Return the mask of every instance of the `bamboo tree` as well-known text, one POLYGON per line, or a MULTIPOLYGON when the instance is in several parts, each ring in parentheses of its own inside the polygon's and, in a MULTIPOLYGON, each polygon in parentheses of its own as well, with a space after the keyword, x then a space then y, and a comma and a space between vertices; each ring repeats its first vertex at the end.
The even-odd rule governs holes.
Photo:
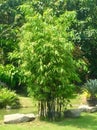
POLYGON ((26 69, 26 71, 28 71, 30 77, 29 78, 30 84, 29 91, 33 90, 32 91, 32 94, 39 102, 40 117, 47 117, 54 120, 57 116, 58 119, 58 112, 60 116, 61 115, 62 109, 68 100, 72 95, 74 91, 74 86, 73 81, 79 80, 78 76, 76 72, 76 62, 73 58, 72 52, 74 47, 73 43, 72 43, 67 39, 71 36, 73 36, 73 32, 68 33, 67 31, 69 26, 71 26, 71 22, 76 19, 74 18, 76 17, 75 12, 66 12, 62 15, 59 16, 61 17, 56 17, 53 13, 52 9, 47 8, 43 13, 42 15, 34 10, 29 3, 22 6, 21 5, 21 10, 25 13, 26 23, 22 26, 21 31, 21 37, 20 48, 22 60, 23 65, 22 63, 21 67, 26 69))

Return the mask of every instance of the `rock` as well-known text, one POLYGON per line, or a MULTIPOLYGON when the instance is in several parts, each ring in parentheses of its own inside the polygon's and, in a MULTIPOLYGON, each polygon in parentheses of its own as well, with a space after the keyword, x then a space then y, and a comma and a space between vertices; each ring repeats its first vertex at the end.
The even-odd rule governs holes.
POLYGON ((88 111, 92 113, 97 112, 97 107, 93 107, 88 111))
POLYGON ((82 105, 78 107, 80 108, 79 109, 83 112, 89 112, 94 113, 92 112, 97 112, 97 106, 92 107, 94 106, 82 105))
POLYGON ((36 118, 34 114, 25 114, 25 116, 29 118, 29 121, 31 121, 35 119, 36 118))
POLYGON ((72 109, 70 110, 66 110, 64 113, 64 115, 65 117, 74 118, 80 117, 81 113, 81 110, 79 109, 72 109))
POLYGON ((8 105, 7 104, 6 109, 12 109, 12 107, 8 105))
POLYGON ((4 118, 4 123, 9 124, 13 124, 18 123, 27 122, 31 121, 35 119, 35 115, 33 114, 20 114, 16 113, 18 114, 5 115, 4 118))
POLYGON ((0 86, 6 87, 7 88, 8 87, 6 83, 5 83, 0 80, 0 86))
POLYGON ((83 112, 88 112, 86 111, 90 108, 89 107, 88 105, 82 105, 77 108, 79 109, 83 112))

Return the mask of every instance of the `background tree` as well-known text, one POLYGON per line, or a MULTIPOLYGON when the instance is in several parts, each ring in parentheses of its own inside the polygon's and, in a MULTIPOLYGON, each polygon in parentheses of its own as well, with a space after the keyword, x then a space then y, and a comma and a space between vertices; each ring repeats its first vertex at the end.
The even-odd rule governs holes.
MULTIPOLYGON (((77 20, 78 20, 75 25, 72 26, 72 30, 73 28, 75 32, 75 37, 74 42, 76 46, 80 47, 80 48, 83 53, 82 57, 86 59, 87 59, 88 63, 88 72, 89 73, 85 74, 87 78, 97 78, 97 68, 96 70, 97 62, 96 58, 97 56, 97 48, 96 50, 97 46, 97 15, 96 17, 97 9, 97 1, 95 0, 94 1, 90 0, 78 0, 72 1, 74 0, 69 0, 65 3, 67 3, 66 8, 67 6, 67 10, 71 10, 71 11, 75 10, 77 14, 77 20)), ((85 76, 84 78, 83 82, 85 80, 85 76)))
POLYGON ((20 90, 24 88, 22 87, 21 89, 21 83, 24 87, 24 84, 22 84, 23 79, 24 75, 19 68, 19 60, 20 62, 19 52, 18 41, 19 43, 18 37, 19 29, 23 23, 24 21, 23 15, 20 11, 18 7, 20 5, 25 1, 23 0, 6 0, 2 0, 0 4, 0 81, 6 83, 9 88, 14 89, 19 91, 20 90))

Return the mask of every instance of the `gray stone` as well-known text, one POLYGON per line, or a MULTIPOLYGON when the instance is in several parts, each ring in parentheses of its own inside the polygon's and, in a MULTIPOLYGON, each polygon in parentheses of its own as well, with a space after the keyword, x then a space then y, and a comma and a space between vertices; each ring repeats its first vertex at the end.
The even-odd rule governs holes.
POLYGON ((82 105, 77 108, 79 109, 83 112, 87 112, 89 110, 89 106, 87 105, 82 105))
POLYGON ((83 112, 91 112, 89 113, 97 112, 97 106, 90 106, 86 105, 83 105, 79 106, 79 109, 83 112))
POLYGON ((12 107, 8 105, 7 104, 6 109, 12 109, 12 107))
POLYGON ((97 112, 97 107, 94 107, 90 109, 90 110, 88 111, 92 113, 97 112))
POLYGON ((0 86, 7 87, 8 87, 5 83, 0 80, 0 86))
POLYGON ((35 119, 35 115, 33 114, 20 114, 16 113, 18 114, 5 115, 4 118, 4 123, 9 124, 13 124, 18 123, 27 122, 31 121, 35 119))
POLYGON ((29 118, 29 121, 31 121, 35 119, 36 118, 34 114, 25 114, 25 116, 29 118))
POLYGON ((64 115, 65 117, 74 118, 80 117, 81 113, 81 110, 79 109, 70 109, 72 110, 68 110, 64 111, 64 115))

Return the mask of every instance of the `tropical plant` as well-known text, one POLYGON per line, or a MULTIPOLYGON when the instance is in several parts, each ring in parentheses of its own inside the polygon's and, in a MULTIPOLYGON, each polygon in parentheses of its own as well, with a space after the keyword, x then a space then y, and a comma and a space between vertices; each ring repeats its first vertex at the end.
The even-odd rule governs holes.
POLYGON ((85 89, 88 93, 90 96, 88 97, 92 97, 90 98, 95 97, 96 97, 97 93, 97 79, 92 79, 88 80, 85 84, 84 83, 85 89))
POLYGON ((26 89, 25 84, 25 80, 26 78, 24 74, 23 70, 21 70, 17 67, 15 67, 11 64, 6 64, 8 65, 4 66, 1 64, 0 65, 0 81, 6 84, 7 87, 12 90, 16 90, 18 92, 23 91, 21 90, 26 91, 23 89, 26 89), (21 85, 22 83, 23 87, 21 85))
POLYGON ((67 11, 59 17, 53 14, 53 10, 49 8, 45 9, 42 15, 38 12, 34 11, 33 7, 28 1, 28 3, 21 6, 21 9, 25 14, 26 23, 22 26, 21 31, 20 51, 22 62, 21 66, 22 70, 24 68, 29 76, 29 92, 32 92, 32 94, 39 102, 39 104, 40 116, 45 117, 49 117, 50 119, 54 119, 56 114, 55 115, 56 111, 61 114, 62 108, 65 109, 65 107, 69 102, 68 103, 69 100, 72 96, 74 92, 75 87, 74 82, 79 80, 78 75, 76 71, 78 67, 76 60, 75 61, 72 52, 73 54, 74 46, 73 44, 69 39, 74 36, 72 31, 68 32, 68 30, 71 25, 73 21, 76 21, 76 14, 73 10, 69 12, 67 11))
POLYGON ((8 106, 12 108, 19 108, 20 106, 19 98, 18 97, 14 91, 11 91, 6 88, 4 88, 0 87, 0 108, 6 108, 8 106))
POLYGON ((86 94, 87 98, 87 101, 91 101, 90 102, 95 105, 97 104, 97 79, 91 79, 87 81, 84 85, 84 90, 86 94))
POLYGON ((22 25, 24 21, 24 18, 19 9, 18 6, 22 4, 25 0, 1 0, 0 3, 0 81, 6 84, 8 88, 18 91, 20 91, 24 92, 26 90, 25 86, 26 86, 23 79, 24 78, 23 73, 24 73, 19 67, 20 62, 19 56, 18 39, 18 35, 19 29, 22 25), (22 86, 24 87, 21 87, 22 86))

